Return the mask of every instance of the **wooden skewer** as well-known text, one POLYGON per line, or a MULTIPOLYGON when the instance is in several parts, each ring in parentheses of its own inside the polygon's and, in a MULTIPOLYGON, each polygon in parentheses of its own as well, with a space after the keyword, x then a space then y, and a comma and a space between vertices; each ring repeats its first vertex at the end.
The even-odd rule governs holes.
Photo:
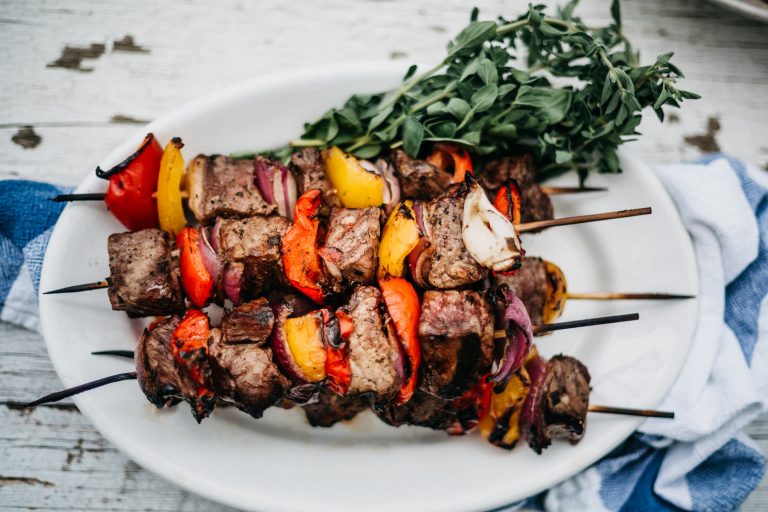
MULTIPOLYGON (((66 194, 58 195, 50 199, 52 202, 64 202, 87 201, 91 201, 104 200, 106 196, 106 193, 81 193, 79 194, 66 194)), ((186 199, 190 196, 186 190, 182 190, 181 195, 182 199, 186 199)))
POLYGON ((675 415, 674 412, 640 409, 623 408, 597 405, 588 405, 588 411, 590 412, 614 414, 634 416, 661 418, 674 419, 675 415))
POLYGON ((81 193, 79 194, 66 194, 58 195, 50 199, 51 201, 56 202, 86 201, 97 201, 104 200, 107 194, 103 193, 81 193))
MULTIPOLYGON (((607 316, 563 322, 538 325, 533 326, 533 334, 536 335, 546 332, 582 327, 593 326, 614 323, 639 320, 639 313, 633 313, 627 314, 607 316)), ((496 330, 494 333, 494 339, 503 339, 507 337, 505 330, 496 330)))
POLYGON ((552 227, 600 221, 651 214, 653 210, 649 207, 625 210, 595 214, 568 217, 525 223, 516 225, 515 228, 518 233, 523 233, 529 231, 535 231, 552 227))
POLYGON ((607 191, 607 188, 599 187, 559 187, 553 186, 551 187, 545 186, 541 188, 542 192, 548 195, 555 195, 577 193, 596 192, 600 192, 607 191))
POLYGON ((67 389, 52 393, 27 404, 27 408, 47 403, 59 401, 77 394, 109 384, 126 380, 132 380, 137 378, 136 371, 121 373, 99 379, 67 389))
POLYGON ((95 282, 77 285, 62 288, 45 292, 42 294, 52 294, 73 293, 77 292, 107 288, 109 285, 108 279, 95 282))
POLYGON ((597 292, 587 293, 569 293, 565 294, 567 299, 582 300, 669 300, 688 299, 695 298, 695 295, 674 294, 662 293, 601 293, 597 292))
POLYGON ((90 353, 93 355, 106 355, 119 357, 133 359, 134 357, 134 351, 130 350, 105 350, 101 351, 95 351, 90 353))

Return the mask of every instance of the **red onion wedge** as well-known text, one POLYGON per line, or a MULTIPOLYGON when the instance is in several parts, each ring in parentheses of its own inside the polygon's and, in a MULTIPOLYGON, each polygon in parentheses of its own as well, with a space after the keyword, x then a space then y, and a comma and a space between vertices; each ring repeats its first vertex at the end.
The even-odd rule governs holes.
POLYGON ((416 246, 407 257, 411 276, 416 285, 422 288, 429 288, 429 284, 424 277, 429 269, 424 266, 431 263, 431 258, 435 249, 425 237, 422 237, 416 246))
POLYGON ((242 282, 244 268, 243 264, 234 262, 227 264, 222 277, 222 286, 226 297, 237 307, 240 303, 240 297, 242 282))
POLYGON ((208 228, 200 228, 200 233, 201 235, 198 240, 199 249, 206 269, 216 283, 220 279, 222 271, 222 265, 217 255, 217 253, 209 242, 208 228))
POLYGON ((275 204, 273 184, 275 173, 273 167, 272 162, 265 158, 257 155, 254 160, 254 176, 256 184, 263 198, 268 204, 275 204))
MULTIPOLYGON (((523 407, 520 420, 521 434, 523 438, 531 447, 538 446, 538 440, 543 438, 544 434, 543 430, 545 427, 542 408, 546 382, 551 372, 551 368, 547 361, 537 354, 537 355, 530 360, 526 366, 530 381, 530 390, 523 407)), ((536 452, 541 453, 540 447, 536 452)))
POLYGON ((293 220, 293 211, 297 197, 297 187, 295 178, 288 168, 276 162, 270 162, 274 174, 273 181, 273 193, 274 203, 277 205, 279 214, 293 220))
POLYGON ((506 333, 506 336, 494 362, 494 370, 488 379, 492 382, 504 382, 523 365, 531 347, 533 334, 531 321, 523 303, 505 284, 497 290, 495 301, 499 310, 503 309, 501 316, 501 323, 506 333))
POLYGON ((277 363, 282 372, 297 386, 309 384, 301 369, 294 359, 289 346, 285 327, 286 321, 293 313, 293 308, 289 305, 285 303, 281 303, 274 307, 275 321, 275 325, 271 337, 271 346, 277 363))
POLYGON ((217 217, 214 225, 211 230, 209 239, 212 249, 218 254, 220 250, 219 235, 223 218, 221 217, 217 217))

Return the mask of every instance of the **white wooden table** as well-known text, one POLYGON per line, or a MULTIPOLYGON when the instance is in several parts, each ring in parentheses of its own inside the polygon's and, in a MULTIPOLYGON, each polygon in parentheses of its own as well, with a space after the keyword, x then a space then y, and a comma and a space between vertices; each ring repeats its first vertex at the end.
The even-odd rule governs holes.
MULTIPOLYGON (((192 99, 235 82, 288 67, 356 60, 435 62, 442 56, 447 39, 465 25, 471 5, 478 5, 485 16, 516 15, 528 2, 495 0, 347 1, 287 1, 195 0, 112 2, 108 0, 73 0, 65 3, 0 0, 0 179, 18 177, 75 185, 94 168, 101 157, 147 121, 192 99), (62 67, 46 67, 59 59, 65 46, 86 47, 103 43, 104 54, 62 67), (116 44, 129 34, 144 51, 125 51, 126 44, 116 44)), ((0 510, 89 510, 218 511, 227 509, 185 492, 140 468, 106 442, 68 401, 27 411, 17 405, 60 387, 39 335, 7 324, 0 324, 0 510)), ((623 3, 625 31, 647 60, 673 49, 676 63, 688 74, 684 87, 702 94, 703 100, 686 104, 662 129, 650 112, 640 129, 646 135, 632 146, 647 161, 677 161, 695 158, 704 150, 719 149, 768 169, 768 26, 698 0, 647 0, 623 3)), ((608 1, 584 1, 579 13, 592 24, 608 22, 608 1)), ((763 510, 768 504, 768 486, 764 484, 748 501, 744 510, 763 510)), ((768 449, 768 419, 753 424, 749 432, 768 449)))

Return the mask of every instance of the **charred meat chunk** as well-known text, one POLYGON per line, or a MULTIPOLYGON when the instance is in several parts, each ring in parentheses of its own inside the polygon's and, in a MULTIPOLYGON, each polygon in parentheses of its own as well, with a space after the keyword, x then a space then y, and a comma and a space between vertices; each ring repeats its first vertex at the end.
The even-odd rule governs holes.
POLYGON ((390 157, 394 165, 395 171, 400 183, 402 194, 405 197, 422 200, 430 200, 442 194, 451 184, 453 179, 451 174, 440 169, 434 165, 426 161, 414 159, 401 150, 394 150, 390 157))
POLYGON ((124 311, 131 317, 175 314, 183 311, 183 298, 176 266, 171 254, 171 241, 168 235, 160 229, 153 228, 133 232, 113 234, 108 237, 108 247, 110 274, 108 294, 113 310, 124 311))
POLYGON ((533 325, 542 325, 543 321, 543 315, 544 307, 548 299, 550 287, 548 274, 543 259, 536 257, 525 257, 520 268, 513 274, 498 273, 493 276, 494 285, 506 284, 510 289, 524 304, 533 325))
POLYGON ((383 305, 383 299, 381 293, 377 288, 369 286, 359 286, 353 291, 348 304, 341 309, 350 317, 354 324, 354 329, 348 340, 349 360, 351 372, 351 378, 348 394, 353 396, 366 394, 371 396, 375 402, 387 400, 398 391, 401 381, 401 366, 399 345, 393 334, 386 326, 388 321, 383 305))
POLYGON ((272 308, 266 299, 260 298, 233 308, 226 312, 222 320, 222 339, 224 344, 254 343, 261 345, 267 342, 274 326, 274 314, 272 308))
POLYGON ((290 167, 296 178, 298 193, 299 196, 310 190, 317 189, 321 191, 325 205, 332 207, 341 207, 342 205, 331 183, 326 176, 325 167, 320 151, 315 148, 302 148, 291 156, 291 163, 290 167))
POLYGON ((319 394, 319 401, 306 405, 302 407, 311 426, 316 427, 330 427, 340 421, 350 420, 369 407, 369 402, 365 397, 357 396, 341 396, 327 389, 322 389, 319 394))
POLYGON ((586 424, 586 417, 588 410, 591 377, 586 367, 574 357, 559 355, 548 360, 549 370, 547 376, 542 383, 540 414, 538 418, 534 418, 528 441, 531 448, 540 453, 551 444, 552 439, 564 439, 573 444, 578 443, 583 436, 586 424))
POLYGON ((213 396, 201 394, 199 387, 177 363, 174 357, 172 346, 174 333, 181 320, 178 316, 170 316, 158 322, 151 328, 145 330, 138 343, 135 352, 135 358, 137 378, 140 387, 149 401, 159 408, 174 404, 180 399, 188 402, 191 406, 193 415, 198 422, 209 415, 215 404, 215 400, 213 396))
POLYGON ((494 192, 508 180, 514 180, 520 189, 521 197, 521 219, 523 223, 555 218, 553 208, 550 197, 542 191, 536 180, 534 163, 530 154, 507 156, 487 163, 482 173, 481 180, 485 188, 490 192, 494 192))
POLYGON ((276 216, 264 217, 259 216, 240 219, 226 219, 222 221, 219 231, 219 256, 230 265, 243 265, 241 295, 244 299, 255 298, 267 291, 284 285, 284 274, 281 253, 281 240, 290 226, 290 221, 284 217, 276 216))
POLYGON ((456 412, 449 409, 450 401, 417 389, 411 399, 404 404, 398 406, 390 404, 376 410, 377 416, 387 424, 398 427, 404 425, 420 426, 443 431, 450 430, 456 420, 456 412))
POLYGON ((271 349, 254 344, 229 345, 222 343, 221 332, 217 329, 212 329, 208 347, 210 363, 212 367, 214 388, 220 397, 234 402, 238 408, 255 418, 260 418, 265 410, 279 401, 290 384, 289 380, 281 374, 273 361, 271 349))
POLYGON ((466 194, 464 184, 459 184, 449 188, 447 192, 424 205, 424 223, 430 245, 422 256, 427 259, 422 269, 422 279, 432 287, 440 289, 451 289, 466 286, 485 278, 487 272, 469 253, 464 244, 462 230, 464 205, 466 194))
POLYGON ((256 215, 268 215, 276 212, 276 206, 266 202, 259 192, 254 176, 254 160, 237 160, 221 155, 199 155, 190 162, 187 171, 187 182, 189 193, 188 205, 195 217, 203 224, 210 224, 218 217, 233 217, 238 218, 256 215))
POLYGON ((373 282, 377 263, 381 210, 375 206, 361 209, 336 208, 332 210, 324 245, 318 252, 322 260, 332 293, 341 293, 357 284, 369 284, 373 282))
POLYGON ((480 377, 490 371, 493 359, 494 345, 494 321, 489 303, 475 291, 452 291, 426 291, 423 297, 419 326, 419 336, 422 348, 422 389, 441 398, 450 399, 459 397, 476 385, 480 377))

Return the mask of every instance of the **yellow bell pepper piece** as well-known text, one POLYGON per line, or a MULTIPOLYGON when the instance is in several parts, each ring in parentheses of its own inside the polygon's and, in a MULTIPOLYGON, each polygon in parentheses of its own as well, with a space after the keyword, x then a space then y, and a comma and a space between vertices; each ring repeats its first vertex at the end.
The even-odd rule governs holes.
POLYGON ((385 180, 380 176, 363 168, 357 159, 334 146, 322 152, 326 170, 326 175, 335 189, 340 200, 344 207, 351 208, 361 208, 379 206, 383 203, 385 180))
POLYGON ((160 227, 174 237, 186 226, 186 220, 182 203, 181 185, 184 173, 184 161, 181 152, 183 144, 180 138, 175 137, 166 145, 161 159, 157 190, 157 204, 160 227))
POLYGON ((558 266, 551 262, 544 260, 545 269, 548 277, 547 282, 547 298, 542 310, 542 321, 545 323, 550 323, 557 319, 562 313, 567 299, 567 283, 564 275, 562 271, 558 266))
POLYGON ((312 382, 318 382, 326 378, 325 366, 326 354, 321 335, 321 321, 318 314, 313 313, 300 317, 287 319, 285 325, 287 343, 294 360, 308 380, 312 382))
POLYGON ((413 200, 407 200, 399 204, 391 213, 384 226, 379 248, 379 264, 376 277, 380 280, 388 276, 395 277, 402 277, 404 272, 404 260, 417 245, 421 237, 413 208, 413 200))

